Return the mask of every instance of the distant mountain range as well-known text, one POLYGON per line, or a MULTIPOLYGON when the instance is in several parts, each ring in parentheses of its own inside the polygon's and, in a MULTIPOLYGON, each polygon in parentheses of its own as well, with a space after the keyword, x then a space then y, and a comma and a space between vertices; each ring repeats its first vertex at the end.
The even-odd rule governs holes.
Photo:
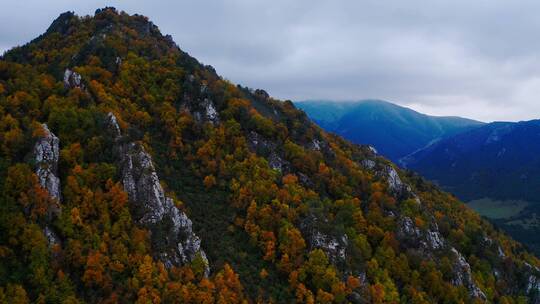
POLYGON ((389 102, 378 100, 362 100, 354 102, 312 101, 303 101, 294 103, 309 115, 311 119, 325 129, 342 136, 356 143, 367 144, 374 146, 380 154, 396 161, 424 147, 435 140, 446 137, 481 126, 483 122, 457 117, 444 117, 430 116, 389 102))
POLYGON ((540 172, 540 120, 517 122, 500 122, 484 123, 458 117, 432 117, 388 102, 373 100, 364 100, 350 103, 323 101, 309 101, 297 103, 312 119, 322 127, 359 144, 371 144, 383 155, 397 162, 402 166, 417 172, 463 200, 469 202, 470 206, 508 232, 515 238, 524 243, 540 255, 540 216, 540 172))
POLYGON ((518 123, 506 122, 494 122, 441 140, 403 159, 401 163, 441 185, 466 201, 486 197, 501 199, 520 199, 528 201, 540 200, 540 120, 532 120, 518 123))

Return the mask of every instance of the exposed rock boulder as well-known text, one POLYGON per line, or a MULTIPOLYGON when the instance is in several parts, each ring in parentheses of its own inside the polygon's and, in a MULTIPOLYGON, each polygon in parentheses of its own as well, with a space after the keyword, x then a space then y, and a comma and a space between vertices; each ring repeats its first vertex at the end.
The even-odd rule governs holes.
MULTIPOLYGON (((131 142, 117 147, 121 161, 122 179, 123 186, 128 195, 131 206, 131 212, 135 220, 150 230, 153 247, 158 258, 168 267, 184 265, 193 261, 198 258, 202 259, 206 266, 204 273, 207 277, 210 271, 206 253, 202 250, 200 238, 193 232, 192 223, 185 213, 178 209, 171 198, 166 196, 160 182, 151 158, 142 145, 138 143, 131 142)), ((117 139, 121 136, 117 120, 113 113, 108 113, 108 119, 109 127, 117 139)))
POLYGON ((66 69, 64 73, 63 83, 65 88, 79 88, 84 89, 84 86, 82 82, 82 78, 80 74, 69 69, 66 69))

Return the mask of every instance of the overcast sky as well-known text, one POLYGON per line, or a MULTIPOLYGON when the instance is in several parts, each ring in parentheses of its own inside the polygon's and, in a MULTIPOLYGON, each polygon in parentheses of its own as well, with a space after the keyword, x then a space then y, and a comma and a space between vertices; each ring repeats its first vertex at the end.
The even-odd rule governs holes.
POLYGON ((261 1, 256 0, 116 1, 2 0, 0 15, 0 51, 28 41, 42 33, 61 12, 71 10, 80 15, 93 14, 96 8, 107 6, 148 16, 166 34, 171 34, 180 47, 206 64, 213 65, 221 75, 233 82, 255 88, 263 88, 275 97, 294 100, 313 99, 350 100, 373 98, 388 100, 429 114, 465 116, 485 121, 500 120, 523 120, 540 118, 540 0, 511 1, 507 0, 438 0, 351 1, 283 0, 261 1))

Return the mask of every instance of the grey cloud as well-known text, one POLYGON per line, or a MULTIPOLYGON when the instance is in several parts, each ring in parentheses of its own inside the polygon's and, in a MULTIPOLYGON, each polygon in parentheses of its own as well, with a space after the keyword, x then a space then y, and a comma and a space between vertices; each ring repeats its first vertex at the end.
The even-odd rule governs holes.
POLYGON ((54 18, 63 11, 72 10, 81 15, 92 14, 96 8, 111 5, 128 12, 147 15, 166 33, 171 34, 180 47, 205 63, 213 65, 225 78, 252 87, 265 89, 275 96, 284 99, 326 99, 347 100, 367 98, 386 99, 434 114, 466 116, 483 120, 513 120, 539 118, 540 104, 537 99, 540 94, 540 40, 535 38, 540 29, 540 2, 529 0, 518 1, 496 0, 372 1, 277 0, 273 1, 246 0, 126 1, 28 1, 4 1, 0 17, 0 48, 25 43, 43 32, 54 18))

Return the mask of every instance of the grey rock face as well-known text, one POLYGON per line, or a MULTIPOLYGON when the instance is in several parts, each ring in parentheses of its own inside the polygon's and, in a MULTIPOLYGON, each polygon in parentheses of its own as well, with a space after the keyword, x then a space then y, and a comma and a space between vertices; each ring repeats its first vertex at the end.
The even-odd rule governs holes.
MULTIPOLYGON (((193 232, 191 220, 176 207, 172 199, 166 196, 161 185, 150 155, 145 151, 143 146, 137 143, 132 142, 118 147, 122 171, 122 182, 125 190, 128 194, 133 217, 143 226, 147 227, 151 232, 151 238, 156 254, 167 267, 184 265, 191 262, 199 256, 205 262, 205 276, 210 272, 206 255, 202 249, 199 237, 193 232)), ((117 120, 113 113, 108 113, 109 127, 117 139, 121 136, 117 120)))
POLYGON ((108 120, 108 125, 115 139, 119 138, 121 135, 121 130, 117 121, 117 120, 116 116, 112 113, 109 112, 107 116, 108 120))
MULTIPOLYGON (((36 165, 36 173, 39 179, 40 185, 47 190, 50 196, 58 202, 61 200, 60 184, 60 180, 57 174, 59 155, 59 139, 49 130, 47 125, 43 123, 42 127, 45 133, 43 137, 39 138, 34 147, 34 158, 36 165)), ((51 208, 53 209, 48 211, 56 215, 59 211, 59 208, 51 208)))
POLYGON ((526 276, 527 279, 525 289, 529 295, 533 295, 530 300, 530 303, 540 303, 540 269, 525 262, 526 276))
POLYGON ((205 99, 204 102, 205 115, 208 120, 214 123, 219 123, 219 117, 216 109, 215 108, 214 103, 209 99, 205 99))
POLYGON ((464 286, 468 289, 471 296, 475 298, 479 298, 485 300, 486 296, 482 290, 477 286, 472 277, 470 265, 468 263, 458 250, 452 247, 451 250, 454 255, 455 255, 456 259, 454 266, 454 279, 452 283, 455 285, 460 285, 464 286))
POLYGON ((402 217, 399 221, 399 225, 397 235, 400 239, 405 240, 409 243, 427 252, 431 252, 434 250, 442 249, 445 245, 445 241, 444 239, 438 230, 438 227, 435 225, 426 230, 422 230, 416 226, 412 219, 408 217, 402 217))
POLYGON ((386 172, 385 172, 387 176, 389 188, 390 190, 396 192, 400 192, 403 188, 404 185, 395 169, 391 166, 387 166, 386 168, 386 172))
POLYGON ((420 230, 414 223, 410 217, 404 217, 401 221, 401 230, 398 232, 408 237, 420 238, 422 234, 420 230))
POLYGON ((141 213, 137 220, 144 225, 155 224, 163 219, 165 212, 166 199, 162 188, 152 162, 150 155, 146 153, 141 145, 134 143, 129 143, 124 151, 122 166, 122 181, 124 186, 124 190, 128 193, 130 201, 137 203, 137 213, 141 213))
POLYGON ((248 134, 247 139, 247 143, 250 149, 255 153, 259 152, 262 154, 268 154, 267 159, 270 167, 275 170, 285 173, 290 171, 290 163, 282 158, 278 152, 276 143, 268 140, 256 132, 253 131, 248 134))
MULTIPOLYGON (((60 184, 60 180, 57 173, 59 156, 59 138, 54 135, 48 128, 47 124, 43 124, 42 127, 45 133, 43 137, 39 138, 34 147, 34 160, 36 164, 35 172, 38 177, 41 187, 45 188, 53 200, 53 204, 47 209, 47 217, 49 220, 53 217, 59 215, 61 211, 60 206, 61 197, 60 184)), ((48 244, 50 248, 61 243, 60 239, 56 233, 47 224, 43 231, 47 239, 48 244)))
POLYGON ((60 245, 61 243, 61 241, 59 237, 54 231, 51 227, 47 226, 46 225, 43 231, 43 232, 45 235, 46 236, 49 248, 51 248, 56 245, 60 245))
POLYGON ((310 249, 320 249, 325 252, 326 256, 329 258, 330 262, 336 265, 340 264, 345 261, 347 252, 348 243, 348 239, 347 235, 331 235, 323 232, 317 228, 319 219, 312 215, 306 218, 302 224, 302 231, 310 249))
POLYGON ((63 83, 66 88, 76 88, 74 87, 80 88, 84 88, 84 86, 82 83, 82 79, 81 75, 69 69, 66 69, 64 73, 63 83))
POLYGON ((310 145, 310 147, 312 150, 319 151, 321 150, 321 146, 322 142, 321 141, 317 139, 313 139, 310 145))
POLYGON ((381 170, 375 174, 387 180, 388 185, 388 189, 391 194, 397 198, 414 198, 419 204, 420 202, 417 196, 413 191, 410 185, 402 181, 402 180, 394 167, 390 165, 383 165, 381 170))
POLYGON ((440 233, 436 230, 435 231, 431 230, 430 229, 427 233, 427 238, 426 236, 428 246, 431 248, 435 249, 439 249, 443 248, 444 244, 444 240, 440 233))
POLYGON ((376 164, 376 162, 370 159, 365 159, 360 162, 361 166, 365 168, 366 169, 371 170, 375 168, 376 164))
MULTIPOLYGON (((215 125, 220 122, 219 115, 212 100, 208 98, 204 98, 198 105, 188 104, 185 105, 185 109, 189 111, 197 122, 209 122, 215 125)), ((205 90, 203 85, 201 88, 203 93, 205 90)))

